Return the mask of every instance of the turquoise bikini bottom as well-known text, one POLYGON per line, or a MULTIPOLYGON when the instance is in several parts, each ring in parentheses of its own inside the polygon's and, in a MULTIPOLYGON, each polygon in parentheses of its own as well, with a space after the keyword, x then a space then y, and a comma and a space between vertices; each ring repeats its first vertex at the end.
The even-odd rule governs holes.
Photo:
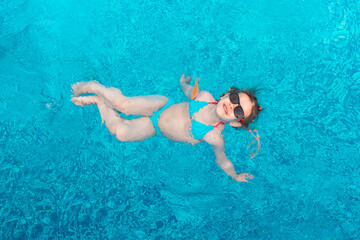
POLYGON ((171 105, 175 102, 173 101, 169 98, 168 102, 161 108, 156 112, 154 112, 154 114, 150 116, 150 118, 153 123, 154 127, 156 131, 156 133, 161 133, 158 125, 158 122, 160 118, 161 113, 171 105))

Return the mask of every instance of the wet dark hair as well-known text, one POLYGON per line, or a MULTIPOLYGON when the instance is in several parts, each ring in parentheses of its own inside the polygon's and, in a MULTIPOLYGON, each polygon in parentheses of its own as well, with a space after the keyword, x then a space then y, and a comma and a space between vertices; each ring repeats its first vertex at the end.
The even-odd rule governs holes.
MULTIPOLYGON (((250 130, 249 125, 251 123, 256 119, 258 118, 260 111, 262 111, 262 109, 258 103, 256 95, 255 95, 258 90, 259 92, 259 90, 251 88, 249 89, 240 89, 234 86, 232 86, 229 90, 229 91, 221 95, 220 98, 226 94, 231 92, 240 93, 244 93, 248 95, 250 99, 253 104, 252 110, 250 116, 249 116, 243 120, 242 124, 242 128, 244 128, 248 130, 250 130)), ((238 127, 234 127, 236 130, 241 129, 238 127)))

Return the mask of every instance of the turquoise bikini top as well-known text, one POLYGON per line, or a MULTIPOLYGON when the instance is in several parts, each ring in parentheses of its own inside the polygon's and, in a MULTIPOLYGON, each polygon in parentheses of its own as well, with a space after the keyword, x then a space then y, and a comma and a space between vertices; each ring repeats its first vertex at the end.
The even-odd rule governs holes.
POLYGON ((189 132, 191 136, 192 137, 196 140, 201 140, 205 135, 216 127, 220 124, 225 124, 221 122, 218 125, 214 126, 210 125, 206 125, 197 121, 192 119, 193 114, 197 112, 202 108, 208 105, 209 104, 217 104, 217 102, 212 103, 214 102, 195 101, 191 101, 189 104, 189 113, 191 120, 191 125, 189 129, 189 132))

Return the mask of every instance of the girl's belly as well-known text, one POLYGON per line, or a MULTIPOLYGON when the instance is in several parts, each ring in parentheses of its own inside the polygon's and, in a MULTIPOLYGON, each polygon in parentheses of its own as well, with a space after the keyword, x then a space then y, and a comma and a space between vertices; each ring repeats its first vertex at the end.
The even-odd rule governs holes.
POLYGON ((190 143, 195 144, 199 142, 191 137, 188 129, 191 123, 189 113, 188 111, 189 107, 189 102, 182 102, 184 103, 179 103, 172 105, 163 111, 158 122, 159 128, 163 135, 172 140, 178 142, 186 142, 190 143))

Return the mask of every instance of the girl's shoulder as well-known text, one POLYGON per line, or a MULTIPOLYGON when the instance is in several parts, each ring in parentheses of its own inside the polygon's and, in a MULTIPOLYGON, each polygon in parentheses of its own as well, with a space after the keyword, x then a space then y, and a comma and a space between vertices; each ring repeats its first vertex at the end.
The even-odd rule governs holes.
POLYGON ((224 146, 225 142, 222 134, 223 126, 222 128, 216 129, 213 130, 206 134, 203 138, 204 141, 213 146, 224 146))
POLYGON ((198 101, 212 102, 216 101, 215 100, 211 93, 205 90, 201 90, 196 96, 197 97, 193 100, 198 101))

